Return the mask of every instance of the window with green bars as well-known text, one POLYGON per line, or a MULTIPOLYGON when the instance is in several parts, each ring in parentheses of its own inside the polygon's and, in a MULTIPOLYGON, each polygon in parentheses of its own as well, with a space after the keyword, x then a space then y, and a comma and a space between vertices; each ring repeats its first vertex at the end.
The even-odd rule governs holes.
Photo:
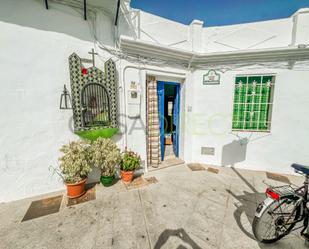
POLYGON ((261 75, 257 76, 255 75, 253 76, 237 76, 235 82, 234 102, 233 107, 233 116, 232 129, 236 131, 270 131, 271 121, 271 117, 273 101, 273 95, 275 80, 275 75, 261 75))

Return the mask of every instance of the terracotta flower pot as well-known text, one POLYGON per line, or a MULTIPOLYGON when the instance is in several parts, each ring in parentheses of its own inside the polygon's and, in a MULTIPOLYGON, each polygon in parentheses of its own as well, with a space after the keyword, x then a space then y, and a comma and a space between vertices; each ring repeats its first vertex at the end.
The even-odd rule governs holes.
POLYGON ((121 169, 121 176, 122 180, 126 183, 130 183, 132 181, 133 177, 133 171, 122 171, 121 169))
POLYGON ((77 183, 65 183, 65 184, 67 187, 67 194, 68 198, 76 198, 82 196, 85 192, 85 184, 87 180, 87 177, 81 181, 77 183))

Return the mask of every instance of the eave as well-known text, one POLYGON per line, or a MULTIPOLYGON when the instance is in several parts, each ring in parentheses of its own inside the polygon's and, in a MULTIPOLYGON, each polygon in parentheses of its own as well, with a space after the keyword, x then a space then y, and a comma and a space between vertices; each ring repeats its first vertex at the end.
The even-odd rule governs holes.
POLYGON ((298 61, 309 60, 309 48, 287 47, 281 48, 275 48, 252 50, 246 50, 233 52, 215 53, 211 53, 197 54, 194 59, 192 63, 199 64, 212 64, 229 63, 234 64, 232 63, 251 62, 275 62, 294 61, 298 61))
POLYGON ((120 38, 120 45, 121 49, 127 53, 132 54, 143 57, 148 57, 166 60, 171 61, 177 61, 181 63, 188 63, 194 54, 193 52, 183 50, 166 46, 159 45, 152 43, 139 40, 135 40, 128 37, 122 36, 120 38))
POLYGON ((193 67, 200 65, 229 64, 248 62, 281 62, 285 61, 289 62, 298 61, 309 60, 309 48, 295 47, 270 48, 266 49, 246 50, 241 50, 229 52, 203 53, 199 53, 170 47, 134 39, 124 36, 120 36, 120 46, 123 51, 129 54, 133 54, 137 56, 145 57, 145 56, 174 62, 176 61, 180 63, 189 65, 193 67))

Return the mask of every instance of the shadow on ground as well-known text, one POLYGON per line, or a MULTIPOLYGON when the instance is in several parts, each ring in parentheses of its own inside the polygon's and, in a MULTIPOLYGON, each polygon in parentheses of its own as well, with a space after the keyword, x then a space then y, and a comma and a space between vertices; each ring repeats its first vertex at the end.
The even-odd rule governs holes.
MULTIPOLYGON (((225 189, 229 194, 233 196, 241 204, 235 205, 237 207, 233 214, 236 222, 239 227, 243 233, 251 239, 256 240, 252 232, 252 225, 255 214, 256 208, 258 205, 260 203, 266 198, 265 193, 258 192, 253 185, 248 182, 245 177, 243 177, 233 166, 232 169, 235 173, 253 192, 243 191, 243 195, 237 195, 230 190, 225 189), (241 217, 245 215, 250 224, 249 223, 250 227, 248 227, 248 224, 244 224, 241 217)), ((270 248, 278 248, 282 249, 287 248, 291 248, 288 243, 281 244, 282 240, 272 244, 266 244, 258 243, 259 247, 263 249, 270 248)), ((286 236, 292 236, 290 234, 286 236)), ((305 245, 305 240, 304 243, 305 245)))
MULTIPOLYGON (((161 249, 167 242, 171 237, 176 237, 180 239, 181 241, 190 246, 194 249, 202 249, 201 247, 196 244, 183 228, 182 228, 174 230, 170 229, 168 229, 164 230, 160 235, 154 247, 154 249, 161 249)), ((181 244, 177 246, 176 249, 186 249, 187 247, 181 244)))
POLYGON ((261 201, 265 199, 265 193, 260 193, 255 189, 253 185, 248 182, 236 169, 232 167, 232 169, 238 176, 252 191, 251 193, 247 191, 243 191, 243 195, 238 195, 234 194, 231 190, 225 190, 232 196, 241 203, 241 204, 237 206, 237 208, 234 213, 234 217, 237 224, 244 234, 245 234, 250 238, 254 240, 256 239, 252 233, 246 229, 242 223, 241 218, 242 215, 245 214, 247 218, 250 223, 251 226, 255 215, 256 207, 261 201))

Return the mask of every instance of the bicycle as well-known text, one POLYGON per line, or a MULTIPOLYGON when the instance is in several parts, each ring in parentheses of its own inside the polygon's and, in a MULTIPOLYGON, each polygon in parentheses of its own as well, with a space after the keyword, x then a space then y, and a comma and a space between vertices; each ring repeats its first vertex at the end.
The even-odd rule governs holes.
POLYGON ((305 239, 309 240, 309 234, 305 232, 308 226, 309 216, 309 202, 308 197, 309 175, 309 167, 298 164, 292 164, 291 167, 293 167, 296 172, 305 176, 304 184, 300 187, 291 184, 277 187, 268 187, 265 192, 267 198, 258 205, 252 225, 253 234, 257 240, 262 243, 273 243, 281 239, 287 235, 292 231, 303 228, 300 233, 305 239), (300 226, 295 228, 295 224, 302 222, 304 223, 300 226))

